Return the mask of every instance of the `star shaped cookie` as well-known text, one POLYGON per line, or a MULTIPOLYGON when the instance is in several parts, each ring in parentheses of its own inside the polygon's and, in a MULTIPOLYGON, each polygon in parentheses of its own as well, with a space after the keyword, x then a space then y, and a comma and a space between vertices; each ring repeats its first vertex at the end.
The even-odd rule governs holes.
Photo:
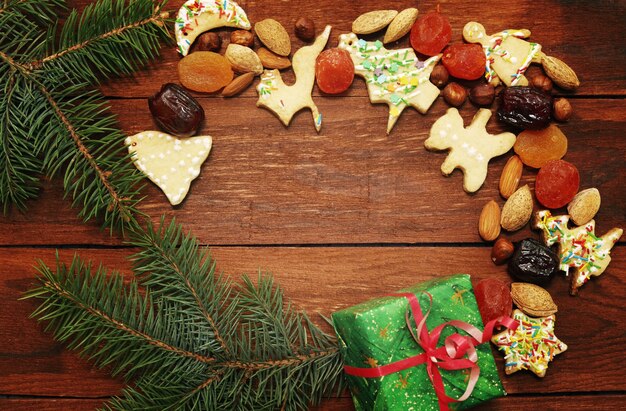
POLYGON ((486 179, 489 161, 494 157, 504 154, 512 148, 516 140, 516 136, 510 132, 506 132, 495 135, 489 134, 486 130, 486 125, 492 115, 489 109, 479 109, 468 128, 464 128, 463 120, 456 108, 449 108, 446 113, 435 122, 430 130, 429 138, 424 143, 427 150, 451 150, 440 168, 444 175, 450 175, 455 168, 459 168, 464 172, 463 189, 469 193, 477 191, 482 185, 486 179))
POLYGON ((412 48, 393 50, 387 50, 380 41, 370 42, 360 39, 353 33, 340 35, 338 47, 347 50, 350 54, 355 67, 355 74, 364 78, 366 82, 370 101, 374 103, 386 103, 389 107, 389 115, 387 129, 387 134, 391 131, 402 112, 408 106, 412 106, 424 115, 439 95, 439 89, 430 82, 430 74, 442 55, 432 57, 424 61, 419 61, 412 48))
POLYGON ((542 230, 544 242, 548 247, 558 242, 559 246, 560 269, 568 275, 570 268, 574 269, 570 289, 572 295, 593 276, 598 276, 604 272, 611 260, 610 251, 623 233, 622 228, 613 228, 601 237, 595 236, 595 221, 593 220, 584 225, 570 229, 568 227, 570 215, 552 216, 549 210, 536 212, 533 227, 542 230))
POLYGON ((505 373, 508 375, 523 369, 530 370, 539 377, 544 377, 549 363, 557 355, 567 350, 567 346, 555 336, 554 331, 555 315, 545 317, 537 318, 530 318, 517 308, 513 313, 513 319, 519 322, 517 329, 513 330, 508 329, 492 337, 492 342, 505 354, 505 373))

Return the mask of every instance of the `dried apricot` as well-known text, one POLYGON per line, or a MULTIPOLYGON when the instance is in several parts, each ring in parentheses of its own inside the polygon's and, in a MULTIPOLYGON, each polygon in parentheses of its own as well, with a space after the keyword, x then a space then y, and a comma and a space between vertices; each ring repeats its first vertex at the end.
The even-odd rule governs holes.
POLYGON ((435 10, 421 17, 415 22, 411 29, 410 40, 411 46, 418 52, 428 56, 436 56, 447 45, 451 38, 452 33, 450 24, 447 18, 435 10))
POLYGON ((219 54, 207 51, 199 51, 188 55, 179 61, 178 68, 179 79, 182 85, 187 88, 194 91, 211 93, 219 90, 229 84, 233 78, 233 72, 227 59, 219 54))
POLYGON ((574 197, 578 191, 580 179, 578 169, 572 164, 563 160, 552 160, 540 169, 537 175, 535 185, 535 193, 538 201, 547 208, 554 209, 562 207, 569 203, 574 197))
POLYGON ((330 94, 338 94, 347 90, 353 82, 354 76, 354 65, 349 52, 345 49, 333 48, 324 51, 317 56, 315 73, 317 84, 321 91, 330 94))
POLYGON ((546 128, 539 130, 526 130, 521 132, 517 138, 514 147, 514 151, 520 158, 525 165, 535 168, 542 168, 548 161, 561 159, 567 151, 568 145, 568 140, 557 125, 551 125, 546 128))
POLYGON ((485 71, 486 58, 482 46, 475 44, 454 44, 447 47, 443 54, 442 63, 451 75, 460 79, 473 80, 481 78, 485 71))

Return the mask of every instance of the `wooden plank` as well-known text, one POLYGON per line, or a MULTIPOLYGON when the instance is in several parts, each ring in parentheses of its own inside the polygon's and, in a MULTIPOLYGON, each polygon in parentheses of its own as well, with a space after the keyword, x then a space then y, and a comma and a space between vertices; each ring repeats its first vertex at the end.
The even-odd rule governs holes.
MULTIPOLYGON (((493 265, 489 259, 489 249, 484 247, 280 247, 216 247, 211 250, 218 262, 218 269, 237 278, 242 273, 249 273, 254 277, 259 270, 272 272, 296 308, 306 310, 322 327, 331 332, 315 312, 326 315, 359 302, 430 279, 454 273, 467 272, 469 266, 476 279, 492 277, 510 280, 505 268, 493 265)), ((621 275, 626 269, 626 247, 620 246, 614 251, 611 266, 602 276, 585 285, 578 298, 567 295, 568 280, 560 275, 547 286, 559 308, 556 335, 570 347, 552 363, 545 378, 541 379, 526 371, 502 378, 506 389, 511 394, 560 393, 626 391, 626 370, 616 358, 624 357, 626 319, 624 315, 626 284, 621 275)), ((14 248, 0 250, 0 264, 3 268, 0 284, 0 339, 4 343, 0 360, 0 394, 93 397, 118 394, 122 381, 110 379, 104 371, 95 370, 89 362, 66 350, 43 331, 43 325, 27 318, 35 308, 36 301, 18 301, 20 295, 35 284, 32 264, 39 257, 49 264, 54 261, 54 251, 49 249, 14 248)), ((131 250, 87 249, 77 251, 85 257, 128 274, 130 268, 126 257, 131 250)), ((77 250, 61 250, 61 258, 67 262, 77 250)), ((499 371, 503 368, 502 355, 495 353, 499 371)))
MULTIPOLYGON (((256 108, 251 99, 201 100, 209 118, 200 132, 214 136, 214 148, 199 178, 194 181, 187 199, 180 206, 171 207, 160 190, 149 181, 142 209, 156 220, 163 214, 176 218, 207 244, 406 243, 480 242, 476 227, 481 208, 492 198, 504 204, 498 193, 498 180, 508 154, 493 160, 484 186, 475 194, 469 195, 462 191, 462 174, 456 170, 450 178, 443 177, 439 171, 446 154, 426 152, 423 145, 432 122, 446 111, 448 105, 438 100, 427 117, 407 109, 390 136, 385 135, 387 107, 373 106, 364 98, 346 98, 350 108, 338 108, 336 99, 320 100, 320 109, 326 113, 326 122, 320 136, 315 133, 309 113, 299 113, 289 128, 284 128, 270 112, 256 108)), ((577 166, 581 176, 581 188, 598 187, 602 196, 602 207, 596 219, 599 233, 623 224, 626 213, 626 183, 623 169, 626 152, 624 105, 622 100, 592 99, 572 100, 575 113, 571 121, 560 126, 569 139, 569 150, 564 158, 577 166)), ((96 224, 83 225, 62 197, 60 181, 44 185, 42 199, 32 204, 28 214, 12 213, 0 220, 0 244, 120 244, 119 239, 100 234, 96 224)), ((115 100, 110 103, 125 132, 130 134, 154 127, 145 100, 115 100)), ((525 168, 522 182, 533 187, 536 170, 525 168)), ((476 110, 467 103, 461 112, 468 123, 476 110)), ((494 133, 504 130, 494 118, 487 129, 494 133)), ((529 229, 510 235, 514 239, 528 237, 529 229)))
MULTIPOLYGON (((611 41, 612 35, 617 39, 622 38, 619 29, 623 25, 626 8, 623 2, 606 1, 600 2, 584 2, 573 7, 567 2, 555 2, 549 3, 526 0, 494 7, 481 7, 472 2, 454 0, 440 6, 441 10, 449 19, 453 32, 452 43, 461 43, 463 26, 470 20, 481 21, 489 34, 512 28, 526 28, 532 31, 531 40, 542 44, 544 52, 564 60, 576 71, 582 83, 576 95, 626 95, 626 79, 618 68, 626 66, 626 56, 619 47, 619 41, 611 41)), ((325 4, 321 2, 300 2, 297 7, 290 7, 283 2, 261 2, 239 1, 253 23, 266 18, 275 18, 282 23, 290 34, 294 51, 305 44, 294 36, 293 24, 299 16, 308 16, 314 20, 319 33, 326 23, 334 27, 327 47, 335 47, 338 42, 338 35, 351 32, 351 23, 361 13, 382 8, 379 1, 365 0, 357 2, 336 2, 325 4)), ((160 60, 130 78, 116 79, 105 84, 100 88, 109 96, 127 97, 148 96, 155 93, 163 83, 178 82, 177 65, 180 58, 174 48, 165 46, 160 60)), ((415 7, 415 1, 404 0, 385 3, 385 7, 401 10, 407 7, 415 7)), ((367 95, 364 83, 358 79, 346 95, 361 96, 367 95)), ((424 14, 434 9, 438 2, 428 1, 419 3, 420 14, 424 14)), ((228 46, 231 29, 218 29, 223 40, 222 54, 228 46)), ((409 47, 408 35, 389 48, 409 47)), ((172 1, 168 8, 175 11, 183 1, 172 1)), ((243 95, 256 96, 255 89, 251 88, 243 95)), ((80 7, 91 0, 72 1, 80 7)), ((321 94, 315 86, 314 95, 321 94)), ((261 46, 257 39, 255 47, 261 46)))
MULTIPOLYGON (((573 411, 597 411, 600 403, 604 409, 609 410, 623 409, 626 405, 626 396, 613 394, 611 395, 572 395, 566 396, 562 395, 545 397, 527 396, 510 396, 493 400, 483 405, 472 409, 478 411, 514 411, 536 407, 540 404, 542 410, 549 411, 555 411, 565 409, 573 411)), ((0 399, 0 410, 13 411, 60 411, 64 410, 83 411, 93 410, 99 408, 105 400, 78 399, 36 398, 18 399, 14 398, 0 399)), ((324 400, 320 406, 311 408, 311 411, 342 411, 354 409, 350 398, 330 398, 324 400)))

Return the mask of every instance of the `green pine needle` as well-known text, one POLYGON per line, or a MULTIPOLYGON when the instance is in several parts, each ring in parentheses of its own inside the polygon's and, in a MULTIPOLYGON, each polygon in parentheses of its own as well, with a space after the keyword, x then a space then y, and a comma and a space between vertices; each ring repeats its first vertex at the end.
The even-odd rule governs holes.
POLYGON ((159 226, 133 232, 131 243, 141 249, 133 257, 135 276, 129 280, 102 267, 94 268, 77 256, 68 267, 57 259, 54 269, 39 262, 39 287, 30 291, 25 298, 36 298, 43 301, 32 316, 46 322, 56 339, 79 351, 100 366, 109 366, 112 373, 136 379, 122 394, 105 405, 106 409, 138 409, 147 410, 194 409, 257 410, 268 409, 303 410, 316 403, 342 385, 342 365, 335 339, 321 331, 308 317, 285 303, 282 291, 269 276, 260 274, 255 282, 244 275, 242 285, 235 284, 227 277, 215 274, 215 264, 207 251, 200 248, 195 238, 183 232, 177 223, 166 224, 162 220, 159 226))

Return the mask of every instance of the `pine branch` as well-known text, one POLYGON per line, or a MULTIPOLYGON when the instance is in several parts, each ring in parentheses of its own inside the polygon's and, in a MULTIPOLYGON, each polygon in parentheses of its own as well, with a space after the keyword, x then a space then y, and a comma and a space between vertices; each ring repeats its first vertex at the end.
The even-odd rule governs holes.
POLYGON ((58 261, 54 270, 40 264, 39 270, 41 286, 26 295, 44 300, 32 316, 49 321, 56 338, 94 359, 99 366, 110 365, 113 372, 136 378, 134 384, 106 405, 106 409, 225 409, 230 410, 271 409, 302 410, 317 402, 342 383, 342 365, 335 339, 324 333, 303 314, 295 311, 283 301, 283 293, 268 276, 260 275, 256 284, 244 276, 241 286, 236 286, 226 277, 215 274, 215 263, 192 236, 183 233, 179 226, 162 222, 160 226, 133 232, 132 244, 142 249, 132 259, 135 265, 135 276, 125 286, 119 273, 108 274, 102 267, 93 272, 90 265, 76 257, 69 268, 58 261))
POLYGON ((25 16, 30 16, 35 19, 37 24, 42 25, 51 23, 57 18, 57 8, 65 8, 65 0, 4 0, 0 6, 0 15, 12 13, 17 14, 21 14, 25 16))

